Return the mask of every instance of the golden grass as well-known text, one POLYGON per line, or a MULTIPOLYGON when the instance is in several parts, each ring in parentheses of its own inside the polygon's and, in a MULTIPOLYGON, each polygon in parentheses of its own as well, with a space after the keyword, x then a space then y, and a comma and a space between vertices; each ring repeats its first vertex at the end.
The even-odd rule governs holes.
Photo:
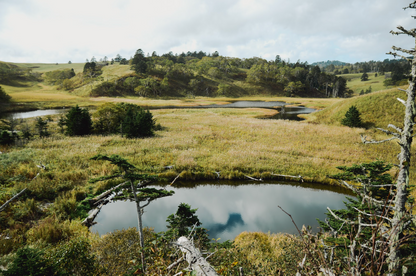
MULTIPOLYGON (((355 105, 360 112, 363 123, 368 127, 377 127, 386 128, 388 124, 394 124, 399 127, 403 125, 404 107, 397 99, 398 98, 406 99, 406 95, 404 91, 400 91, 396 88, 389 89, 347 99, 337 102, 322 111, 302 116, 313 122, 337 125, 341 125, 341 121, 345 114, 352 105, 355 105)), ((406 89, 407 87, 403 85, 402 89, 406 89)))
POLYGON ((67 69, 71 69, 73 68, 76 73, 81 72, 82 72, 84 67, 85 63, 74 63, 70 64, 66 63, 57 63, 59 64, 53 63, 10 63, 16 65, 20 67, 32 69, 33 72, 40 72, 40 73, 57 70, 67 69))
POLYGON ((367 73, 369 77, 370 78, 366 81, 361 81, 362 72, 358 74, 350 74, 340 75, 348 80, 347 85, 347 87, 353 90, 355 95, 359 95, 359 94, 362 90, 366 91, 371 85, 371 88, 373 92, 382 90, 386 89, 386 88, 383 83, 385 79, 385 75, 379 75, 375 78, 375 73, 367 73))
POLYGON ((114 65, 105 66, 102 68, 103 74, 102 72, 102 77, 103 77, 105 81, 114 79, 127 74, 132 73, 135 71, 130 69, 131 66, 130 65, 126 65, 112 64, 114 65))
MULTIPOLYGON (((26 174, 31 171, 36 171, 35 160, 42 160, 50 166, 55 179, 69 181, 78 185, 86 185, 85 181, 90 177, 107 174, 111 169, 108 165, 90 161, 89 158, 98 153, 109 154, 118 154, 124 157, 144 171, 165 175, 159 168, 168 165, 176 165, 168 177, 183 173, 183 179, 215 178, 214 171, 220 171, 223 179, 238 179, 248 175, 256 177, 270 177, 270 173, 296 175, 303 175, 309 181, 329 182, 326 176, 337 172, 336 166, 347 165, 381 159, 394 163, 399 148, 394 142, 383 145, 362 145, 359 134, 363 133, 375 137, 381 135, 370 131, 339 126, 312 124, 303 122, 257 119, 253 117, 263 116, 268 111, 263 109, 204 109, 182 110, 165 109, 152 111, 157 121, 165 128, 156 132, 156 137, 143 139, 127 139, 117 136, 66 137, 57 134, 50 138, 33 140, 24 147, 32 151, 32 161, 15 169, 9 165, 8 174, 26 174)), ((10 149, 17 155, 23 149, 10 149)), ((56 128, 56 121, 51 125, 51 129, 56 128)))

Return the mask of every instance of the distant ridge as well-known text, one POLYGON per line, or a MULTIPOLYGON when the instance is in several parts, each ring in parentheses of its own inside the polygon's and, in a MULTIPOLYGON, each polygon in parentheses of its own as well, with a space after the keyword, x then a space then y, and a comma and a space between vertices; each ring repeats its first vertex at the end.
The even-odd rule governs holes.
POLYGON ((348 64, 348 63, 336 60, 331 60, 333 61, 327 60, 329 61, 325 61, 315 62, 311 64, 313 66, 326 67, 332 64, 332 65, 337 66, 343 66, 348 64))

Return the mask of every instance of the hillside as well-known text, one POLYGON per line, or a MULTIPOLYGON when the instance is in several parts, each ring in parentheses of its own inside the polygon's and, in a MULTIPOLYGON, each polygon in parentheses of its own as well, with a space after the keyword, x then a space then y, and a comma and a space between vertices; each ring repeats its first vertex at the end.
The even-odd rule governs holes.
MULTIPOLYGON (((341 120, 349 108, 353 105, 357 107, 361 114, 361 118, 366 128, 377 127, 386 128, 388 124, 393 124, 401 128, 403 122, 404 106, 396 98, 406 98, 405 92, 400 91, 396 88, 389 89, 380 91, 339 101, 321 111, 304 116, 309 120, 316 123, 335 125, 341 125, 341 120)), ((405 85, 403 89, 407 88, 405 85)))
MULTIPOLYGON (((109 96, 113 97, 126 96, 157 97, 183 97, 192 98, 196 96, 219 97, 234 97, 260 95, 302 97, 323 97, 330 96, 343 97, 347 92, 344 79, 340 77, 315 70, 306 63, 292 63, 269 61, 255 57, 247 59, 232 58, 220 56, 177 56, 166 54, 161 56, 141 57, 145 69, 140 71, 135 63, 136 57, 129 61, 129 65, 122 65, 117 62, 113 64, 94 63, 51 64, 33 63, 8 63, 8 65, 26 74, 26 78, 17 79, 15 76, 0 78, 0 84, 12 86, 5 88, 6 92, 17 92, 14 87, 35 87, 39 84, 29 83, 29 81, 37 81, 49 86, 53 86, 55 90, 60 90, 78 96, 109 96), (90 64, 95 68, 87 70, 84 69, 90 64), (9 79, 13 79, 16 83, 10 83, 9 79), (33 75, 36 79, 27 77, 33 75)), ((4 76, 10 73, 6 70, 0 70, 4 76)))

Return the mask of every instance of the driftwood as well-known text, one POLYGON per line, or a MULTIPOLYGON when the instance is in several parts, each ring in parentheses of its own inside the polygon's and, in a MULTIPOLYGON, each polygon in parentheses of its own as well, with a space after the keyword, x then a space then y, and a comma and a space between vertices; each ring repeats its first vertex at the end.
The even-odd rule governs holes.
POLYGON ((277 174, 271 173, 271 175, 276 176, 282 177, 285 178, 299 178, 300 183, 301 182, 304 182, 303 177, 300 175, 296 176, 286 175, 277 174))
POLYGON ((112 192, 116 189, 123 185, 128 183, 129 182, 124 182, 120 184, 108 190, 107 190, 94 198, 89 200, 90 204, 91 205, 95 205, 99 203, 100 201, 106 197, 112 192))
POLYGON ((197 276, 216 276, 218 275, 212 267, 206 260, 202 255, 199 249, 195 248, 193 242, 187 238, 182 236, 178 239, 176 243, 175 243, 185 255, 185 260, 188 262, 190 270, 195 271, 197 276))
POLYGON ((94 224, 94 220, 95 218, 98 214, 102 207, 103 207, 104 203, 103 203, 98 206, 98 207, 93 210, 87 218, 82 221, 82 225, 84 225, 88 227, 92 226, 94 224))
POLYGON ((0 208, 0 212, 4 210, 10 203, 24 193, 27 189, 28 188, 24 188, 24 189, 10 199, 3 204, 0 208))
POLYGON ((261 179, 257 179, 246 175, 244 176, 251 180, 258 181, 264 181, 260 178, 261 179))

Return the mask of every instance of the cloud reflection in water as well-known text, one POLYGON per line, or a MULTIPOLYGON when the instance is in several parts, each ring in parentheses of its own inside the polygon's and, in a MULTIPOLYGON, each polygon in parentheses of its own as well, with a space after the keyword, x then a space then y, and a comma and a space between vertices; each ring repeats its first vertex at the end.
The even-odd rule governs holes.
MULTIPOLYGON (((280 232, 295 233, 295 228, 288 216, 278 209, 278 205, 291 214, 299 227, 303 225, 311 225, 315 230, 318 225, 316 218, 324 219, 326 208, 339 209, 344 207, 345 195, 341 193, 325 190, 306 188, 301 185, 275 184, 258 184, 254 185, 202 185, 195 188, 180 188, 168 187, 176 192, 173 196, 156 200, 147 207, 143 216, 144 226, 153 227, 157 232, 166 230, 166 219, 168 215, 175 213, 179 204, 183 202, 191 205, 192 209, 199 209, 196 213, 204 227, 208 229, 211 238, 232 239, 243 231, 258 231, 275 233, 280 232)), ((102 234, 119 229, 131 227, 137 227, 137 218, 136 209, 133 202, 119 201, 105 205, 96 219, 97 224, 92 227, 91 231, 102 234)))

